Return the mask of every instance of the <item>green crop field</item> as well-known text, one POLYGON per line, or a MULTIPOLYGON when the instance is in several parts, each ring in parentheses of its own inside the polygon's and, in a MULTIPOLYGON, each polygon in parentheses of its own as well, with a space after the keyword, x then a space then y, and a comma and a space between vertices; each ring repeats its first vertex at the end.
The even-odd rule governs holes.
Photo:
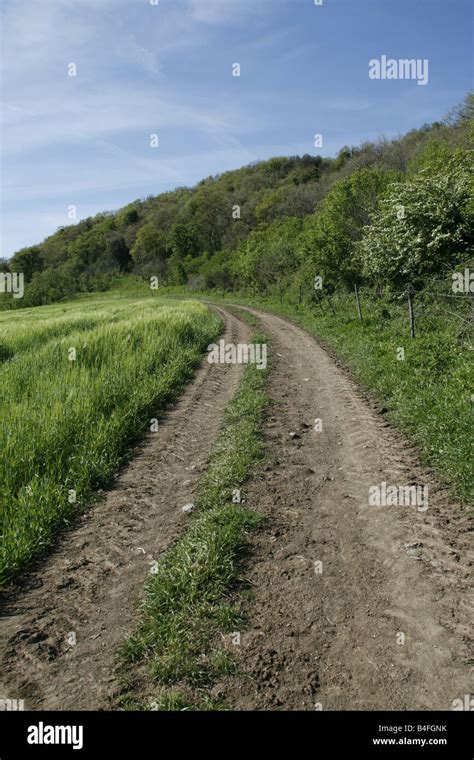
POLYGON ((95 492, 108 483, 126 457, 131 448, 150 427, 150 419, 157 416, 191 376, 205 348, 218 334, 220 323, 204 306, 191 302, 169 302, 156 298, 128 298, 110 294, 91 297, 68 303, 0 314, 1 427, 0 444, 3 454, 0 466, 1 522, 0 584, 50 545, 57 531, 90 502, 95 492))

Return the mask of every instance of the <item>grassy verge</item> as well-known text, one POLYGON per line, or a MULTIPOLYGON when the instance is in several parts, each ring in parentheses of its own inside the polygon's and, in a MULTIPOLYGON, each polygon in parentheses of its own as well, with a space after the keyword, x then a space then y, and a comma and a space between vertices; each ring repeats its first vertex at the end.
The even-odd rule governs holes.
MULTIPOLYGON (((196 503, 197 511, 186 534, 169 550, 148 582, 138 630, 124 644, 121 657, 125 687, 120 706, 130 709, 157 709, 172 710, 216 708, 216 704, 209 700, 209 690, 217 676, 232 671, 233 663, 229 646, 225 645, 222 635, 238 631, 243 622, 239 598, 244 586, 241 563, 249 533, 260 521, 259 515, 236 502, 236 493, 263 454, 261 430, 267 400, 265 390, 267 372, 249 364, 235 397, 226 410, 224 428, 214 448, 208 469, 199 482, 196 503)), ((254 335, 253 342, 265 342, 265 336, 254 335)))
POLYGON ((65 526, 94 496, 98 489, 108 485, 132 447, 150 428, 150 423, 179 392, 192 375, 206 347, 219 333, 220 321, 203 306, 188 302, 167 305, 155 299, 135 300, 125 303, 101 297, 99 309, 94 309, 94 299, 81 307, 78 303, 3 313, 0 321, 5 357, 0 369, 2 388, 0 407, 0 446, 3 454, 0 465, 0 585, 52 543, 58 530, 65 526))

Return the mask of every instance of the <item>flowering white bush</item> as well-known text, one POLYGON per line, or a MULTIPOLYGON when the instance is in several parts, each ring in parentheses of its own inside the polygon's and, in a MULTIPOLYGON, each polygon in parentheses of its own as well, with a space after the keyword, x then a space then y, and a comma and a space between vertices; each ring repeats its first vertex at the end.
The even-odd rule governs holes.
POLYGON ((472 160, 467 151, 456 153, 449 161, 443 173, 432 173, 428 168, 404 182, 393 183, 382 201, 370 227, 365 228, 363 238, 359 245, 365 271, 369 279, 401 286, 410 283, 422 282, 428 275, 443 273, 465 259, 473 245, 472 182, 472 160))

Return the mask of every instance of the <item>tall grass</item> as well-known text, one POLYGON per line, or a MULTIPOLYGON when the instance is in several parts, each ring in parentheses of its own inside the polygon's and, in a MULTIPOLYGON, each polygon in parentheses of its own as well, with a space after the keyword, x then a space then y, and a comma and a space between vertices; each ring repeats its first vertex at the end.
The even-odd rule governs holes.
MULTIPOLYGON (((54 338, 65 336, 76 331, 87 331, 103 325, 129 319, 136 314, 136 298, 117 299, 112 296, 96 298, 90 296, 66 303, 14 311, 0 312, 0 361, 11 358, 21 351, 36 347, 40 341, 44 343, 54 338)), ((148 299, 140 301, 140 310, 142 314, 151 313, 156 310, 156 299, 148 299)))
POLYGON ((11 348, 12 354, 1 366, 0 443, 3 455, 0 465, 0 517, 1 521, 0 582, 4 581, 50 544, 59 528, 69 522, 72 516, 90 500, 95 491, 109 482, 132 446, 149 427, 150 422, 178 392, 189 378, 204 349, 217 335, 220 322, 201 305, 190 302, 169 306, 152 299, 119 305, 111 298, 95 313, 84 306, 72 316, 60 317, 60 307, 47 307, 50 316, 45 320, 40 307, 26 329, 21 319, 0 321, 4 333, 3 344, 11 348), (71 348, 75 349, 76 359, 71 361, 71 348))

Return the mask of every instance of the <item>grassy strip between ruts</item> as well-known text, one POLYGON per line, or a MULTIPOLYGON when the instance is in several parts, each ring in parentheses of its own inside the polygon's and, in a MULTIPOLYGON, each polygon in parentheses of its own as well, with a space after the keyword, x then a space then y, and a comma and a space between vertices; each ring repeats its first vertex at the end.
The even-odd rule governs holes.
MULTIPOLYGON (((214 680, 220 675, 232 672, 234 666, 225 635, 237 631, 243 622, 241 603, 246 588, 242 573, 242 564, 249 533, 262 521, 260 516, 240 503, 234 503, 235 494, 263 455, 262 424, 267 401, 266 390, 267 369, 258 369, 253 363, 247 367, 236 395, 226 410, 224 427, 215 445, 208 469, 199 482, 195 503, 197 510, 186 533, 165 555, 148 581, 138 629, 123 645, 120 655, 124 692, 118 701, 124 709, 182 710, 187 709, 215 709, 223 705, 211 701, 209 692, 214 680)), ((253 343, 266 343, 266 337, 257 333, 253 338, 253 343)))

